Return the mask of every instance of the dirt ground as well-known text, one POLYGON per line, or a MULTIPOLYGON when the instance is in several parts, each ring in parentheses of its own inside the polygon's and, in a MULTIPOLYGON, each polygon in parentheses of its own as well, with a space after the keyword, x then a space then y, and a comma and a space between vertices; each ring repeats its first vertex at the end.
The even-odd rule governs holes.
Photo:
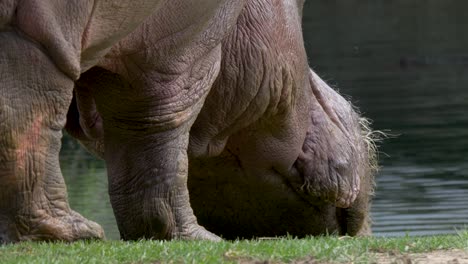
MULTIPOLYGON (((363 260, 359 260, 347 262, 348 263, 390 264, 427 264, 425 263, 434 264, 468 264, 468 250, 440 250, 427 253, 410 253, 406 254, 389 252, 383 253, 375 253, 367 260, 364 263, 363 260)), ((240 264, 278 264, 283 262, 273 261, 261 261, 246 257, 231 256, 228 252, 225 256, 227 260, 240 264)), ((340 264, 344 262, 335 262, 319 261, 312 257, 306 258, 290 262, 288 263, 297 264, 340 264)))
POLYGON ((405 254, 383 253, 375 253, 375 263, 390 264, 423 264, 427 263, 442 264, 468 264, 468 251, 458 250, 453 250, 449 251, 443 250, 445 251, 435 251, 428 253, 415 253, 405 254))
MULTIPOLYGON (((434 264, 468 264, 468 251, 458 250, 443 250, 439 251, 435 251, 428 253, 411 253, 407 254, 395 253, 375 253, 370 259, 369 263, 374 264, 427 264, 425 263, 434 264)), ((228 259, 240 264, 278 264, 282 262, 270 261, 262 261, 246 258, 229 258, 228 259)), ((295 264, 338 264, 334 262, 328 262, 318 261, 311 257, 305 259, 289 262, 295 264)), ((362 261, 357 261, 348 263, 362 263, 362 261)))

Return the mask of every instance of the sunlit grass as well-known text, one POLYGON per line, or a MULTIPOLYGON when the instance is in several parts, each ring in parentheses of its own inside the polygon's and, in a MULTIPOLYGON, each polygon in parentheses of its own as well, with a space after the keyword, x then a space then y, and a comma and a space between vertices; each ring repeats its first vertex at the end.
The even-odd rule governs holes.
POLYGON ((261 261, 282 262, 289 262, 297 260, 306 260, 327 261, 351 263, 367 263, 372 261, 373 255, 378 252, 408 253, 427 252, 435 250, 461 249, 468 250, 468 231, 462 231, 455 235, 419 237, 381 238, 316 237, 304 239, 284 238, 268 240, 257 240, 225 241, 218 243, 203 241, 173 241, 169 242, 159 241, 140 241, 134 242, 112 241, 84 241, 73 243, 39 243, 27 242, 0 247, 0 263, 161 263, 221 263, 232 263, 261 261))

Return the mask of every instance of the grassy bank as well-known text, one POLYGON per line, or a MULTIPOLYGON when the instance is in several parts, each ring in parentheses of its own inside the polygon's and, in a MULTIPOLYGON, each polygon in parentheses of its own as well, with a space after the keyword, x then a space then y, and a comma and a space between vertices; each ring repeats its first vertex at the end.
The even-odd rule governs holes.
POLYGON ((379 256, 386 255, 394 256, 425 252, 456 249, 460 252, 468 254, 468 231, 463 231, 456 235, 419 237, 383 238, 356 238, 320 237, 304 239, 297 239, 287 238, 267 240, 251 240, 215 243, 203 241, 186 242, 182 241, 163 242, 159 241, 143 241, 133 242, 111 241, 94 241, 70 243, 34 243, 28 242, 11 245, 0 246, 0 263, 161 263, 218 263, 222 262, 241 263, 274 263, 289 262, 312 263, 340 262, 349 263, 366 263, 379 262, 379 256))

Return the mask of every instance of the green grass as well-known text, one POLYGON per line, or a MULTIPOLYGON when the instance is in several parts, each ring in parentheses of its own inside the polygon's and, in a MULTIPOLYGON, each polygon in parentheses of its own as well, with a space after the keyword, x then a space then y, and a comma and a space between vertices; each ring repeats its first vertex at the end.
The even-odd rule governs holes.
POLYGON ((0 246, 0 263, 161 263, 218 263, 222 262, 231 263, 262 261, 281 262, 289 262, 297 260, 313 260, 352 263, 367 263, 372 261, 374 252, 410 253, 427 252, 434 250, 455 249, 468 250, 468 231, 463 231, 455 235, 419 237, 383 238, 357 238, 319 237, 303 239, 285 238, 270 240, 246 240, 216 243, 204 241, 173 241, 169 242, 157 241, 142 241, 134 242, 112 241, 84 241, 73 243, 40 243, 26 242, 10 245, 0 246))

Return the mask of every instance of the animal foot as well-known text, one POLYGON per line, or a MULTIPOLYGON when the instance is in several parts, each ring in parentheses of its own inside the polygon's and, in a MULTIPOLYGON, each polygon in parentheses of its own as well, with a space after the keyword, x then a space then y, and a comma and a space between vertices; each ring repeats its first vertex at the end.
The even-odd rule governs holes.
POLYGON ((189 240, 207 240, 216 242, 220 242, 222 239, 218 236, 208 231, 203 227, 198 225, 195 225, 192 231, 185 234, 178 235, 180 239, 189 240))
POLYGON ((59 240, 66 241, 71 241, 93 239, 104 239, 104 232, 101 226, 98 224, 85 218, 78 213, 74 211, 65 212, 61 211, 54 216, 49 215, 43 210, 38 210, 37 216, 32 219, 24 219, 26 223, 27 229, 20 238, 20 240, 25 240, 40 241, 38 240, 55 241, 59 240))

